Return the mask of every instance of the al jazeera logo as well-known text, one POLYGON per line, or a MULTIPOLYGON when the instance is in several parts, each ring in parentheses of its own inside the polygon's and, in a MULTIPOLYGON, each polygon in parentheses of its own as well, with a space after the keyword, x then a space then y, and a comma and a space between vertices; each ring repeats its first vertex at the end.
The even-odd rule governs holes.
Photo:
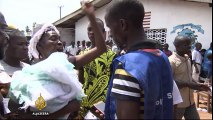
POLYGON ((34 114, 31 115, 38 116, 44 116, 42 115, 46 116, 44 115, 49 115, 49 112, 43 111, 42 111, 46 106, 46 102, 42 96, 41 93, 40 95, 36 101, 35 102, 35 107, 36 107, 38 111, 32 113, 34 114))
POLYGON ((40 95, 36 101, 35 100, 35 105, 37 109, 41 111, 43 109, 46 107, 46 102, 42 96, 41 97, 41 93, 40 95))

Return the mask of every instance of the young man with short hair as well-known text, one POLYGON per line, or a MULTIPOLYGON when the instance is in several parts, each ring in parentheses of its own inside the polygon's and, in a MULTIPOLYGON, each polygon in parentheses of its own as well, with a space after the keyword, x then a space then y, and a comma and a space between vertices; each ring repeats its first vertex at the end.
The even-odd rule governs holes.
MULTIPOLYGON (((24 34, 20 31, 16 29, 11 29, 9 27, 7 31, 6 31, 9 37, 7 44, 4 47, 4 55, 3 60, 0 61, 0 70, 2 74, 0 74, 0 79, 3 78, 4 78, 5 74, 2 73, 5 73, 11 77, 12 77, 13 73, 19 70, 22 70, 23 67, 27 66, 27 64, 22 62, 21 61, 27 57, 28 57, 28 44, 27 39, 24 34)), ((7 90, 2 88, 1 91, 4 96, 6 96, 8 91, 7 90)))
POLYGON ((79 55, 81 51, 81 48, 80 41, 77 41, 77 47, 78 51, 77 51, 76 55, 79 55))
POLYGON ((200 52, 201 48, 202 48, 202 44, 200 43, 196 43, 195 46, 195 48, 192 52, 192 59, 193 63, 192 70, 192 78, 197 82, 201 81, 200 80, 201 67, 202 61, 202 56, 200 52))
POLYGON ((66 52, 67 54, 68 52, 68 55, 72 56, 76 56, 78 51, 78 49, 75 45, 75 42, 73 41, 71 41, 71 45, 67 47, 66 52))
MULTIPOLYGON (((2 94, 2 96, 6 98, 6 97, 8 93, 12 75, 13 75, 13 73, 19 70, 22 70, 22 68, 28 65, 20 61, 24 59, 28 56, 28 54, 27 39, 22 32, 16 29, 8 28, 7 27, 6 33, 8 34, 9 38, 3 47, 3 51, 4 55, 3 60, 0 60, 0 94, 2 94)), ((4 108, 8 109, 8 106, 4 106, 4 108)), ((6 100, 7 102, 7 99, 3 99, 6 100)))
POLYGON ((86 42, 87 41, 83 40, 81 46, 80 45, 81 51, 84 51, 86 48, 86 42))
POLYGON ((169 50, 169 46, 166 42, 163 46, 163 51, 169 58, 172 54, 173 53, 169 50))
MULTIPOLYGON (((109 85, 106 104, 105 109, 105 119, 115 119, 115 114, 117 114, 118 119, 173 119, 173 83, 174 83, 169 62, 167 56, 157 48, 157 41, 147 40, 144 30, 143 25, 143 21, 145 12, 144 8, 142 4, 139 0, 116 0, 108 10, 105 19, 107 25, 110 29, 111 34, 114 40, 118 47, 122 49, 127 48, 127 54, 117 57, 113 62, 113 71, 109 85)), ((174 100, 176 104, 179 103, 174 100)))

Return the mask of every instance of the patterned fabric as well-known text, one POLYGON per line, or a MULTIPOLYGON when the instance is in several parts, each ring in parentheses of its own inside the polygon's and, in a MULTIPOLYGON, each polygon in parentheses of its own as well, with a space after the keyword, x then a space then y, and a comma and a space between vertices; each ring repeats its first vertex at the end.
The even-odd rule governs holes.
POLYGON ((144 90, 139 87, 139 83, 137 79, 131 76, 128 72, 124 70, 122 64, 119 64, 118 67, 115 72, 115 76, 113 82, 113 86, 111 96, 118 99, 123 100, 128 100, 133 101, 140 102, 140 119, 143 119, 144 111, 144 90))
MULTIPOLYGON (((87 97, 84 98, 82 102, 82 107, 81 116, 84 117, 88 110, 89 109, 96 103, 100 101, 101 101, 105 102, 107 89, 108 87, 108 83, 110 78, 111 72, 111 65, 113 60, 115 56, 115 53, 110 50, 108 50, 108 51, 100 56, 90 63, 84 66, 84 78, 85 82, 83 86, 84 91, 87 96, 87 97)), ((84 53, 89 50, 87 48, 86 50, 80 53, 80 54, 84 54, 84 53)))

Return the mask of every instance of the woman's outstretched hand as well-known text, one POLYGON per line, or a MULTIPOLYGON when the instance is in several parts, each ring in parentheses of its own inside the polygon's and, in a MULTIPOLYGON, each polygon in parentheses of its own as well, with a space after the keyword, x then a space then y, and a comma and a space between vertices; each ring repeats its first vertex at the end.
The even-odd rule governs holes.
POLYGON ((80 1, 82 8, 82 9, 86 14, 90 16, 90 15, 94 15, 95 10, 93 5, 91 4, 90 0, 81 0, 81 3, 80 1))

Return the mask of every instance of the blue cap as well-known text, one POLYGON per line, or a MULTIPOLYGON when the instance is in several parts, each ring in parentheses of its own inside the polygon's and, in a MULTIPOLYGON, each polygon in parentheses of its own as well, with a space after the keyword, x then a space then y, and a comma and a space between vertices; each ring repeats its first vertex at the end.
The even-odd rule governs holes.
POLYGON ((0 11, 0 28, 7 27, 7 24, 5 20, 4 16, 0 11))

